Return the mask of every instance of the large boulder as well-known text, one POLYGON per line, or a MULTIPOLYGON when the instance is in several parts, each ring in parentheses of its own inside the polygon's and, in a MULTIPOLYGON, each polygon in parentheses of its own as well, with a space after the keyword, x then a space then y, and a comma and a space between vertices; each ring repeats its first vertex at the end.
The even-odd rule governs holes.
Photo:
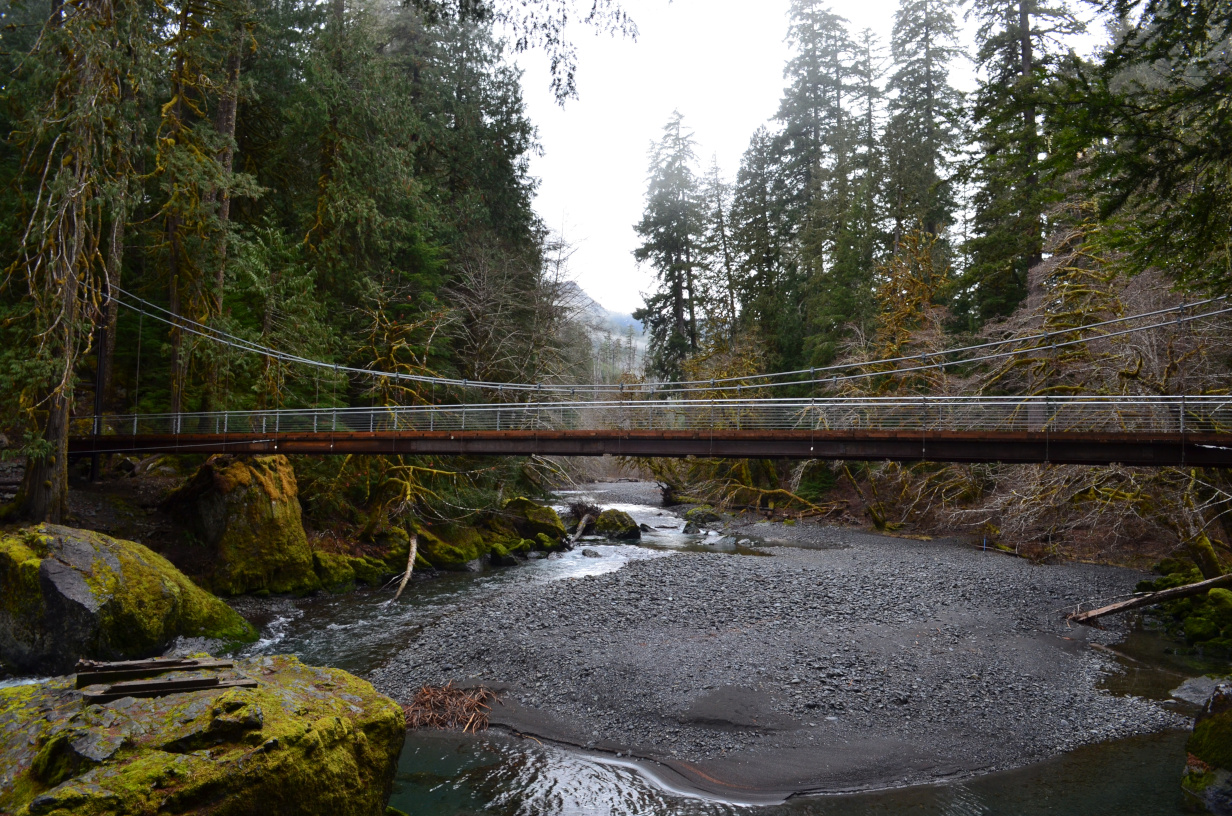
POLYGON ((181 693, 150 699, 124 698, 100 705, 86 703, 70 678, 0 690, 0 813, 81 816, 208 813, 217 816, 284 814, 335 816, 383 816, 406 733, 402 708, 363 681, 341 670, 306 667, 295 658, 278 656, 236 662, 237 673, 258 681, 258 687, 181 693))
POLYGON ((534 502, 524 497, 518 497, 507 501, 493 518, 491 525, 503 524, 511 527, 521 538, 536 541, 541 534, 557 543, 566 537, 567 532, 561 519, 553 508, 534 502))
POLYGON ((169 496, 165 505, 186 524, 205 557, 193 560, 201 569, 193 575, 219 595, 235 595, 264 591, 275 593, 306 593, 322 586, 314 568, 314 560, 303 527, 295 474, 287 458, 281 455, 245 457, 218 455, 208 460, 184 485, 169 496))
POLYGON ((1189 810, 1196 812, 1207 812, 1221 816, 1232 814, 1232 685, 1220 682, 1195 719, 1194 729, 1187 743, 1188 761, 1182 783, 1182 790, 1189 810))
POLYGON ((641 536, 640 528, 633 518, 627 513, 614 509, 603 510, 598 517, 595 527, 595 533, 609 538, 627 540, 638 540, 641 536))
POLYGON ((84 530, 45 524, 0 535, 0 661, 21 672, 52 673, 69 671, 78 658, 113 660, 148 657, 162 653, 177 637, 207 637, 231 644, 256 640, 257 632, 226 604, 196 586, 167 560, 139 544, 84 530))

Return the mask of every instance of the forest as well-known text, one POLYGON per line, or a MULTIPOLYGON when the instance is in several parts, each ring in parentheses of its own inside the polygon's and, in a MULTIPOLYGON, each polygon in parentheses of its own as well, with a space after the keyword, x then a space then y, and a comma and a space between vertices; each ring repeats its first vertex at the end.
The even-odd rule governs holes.
MULTIPOLYGON (((649 333, 648 372, 652 378, 700 380, 795 370, 802 385, 749 380, 741 395, 1144 395, 1228 393, 1230 353, 1226 318, 1217 316, 1100 340, 1100 323, 1227 294, 1232 278, 1227 170, 1232 137, 1226 110, 1230 70, 1228 4, 1159 1, 1070 4, 1012 0, 901 0, 888 44, 869 31, 852 31, 833 6, 809 0, 793 0, 788 23, 785 87, 776 116, 752 134, 734 181, 699 163, 693 134, 677 112, 652 148, 637 258, 656 272, 657 287, 638 313, 649 333), (893 376, 888 361, 1022 337, 1018 356, 940 366, 893 376), (961 93, 954 77, 974 64, 975 88, 961 93), (974 52, 964 40, 964 23, 975 30, 974 52), (1093 39, 1098 45, 1087 58, 1076 50, 1093 39), (836 364, 851 375, 826 381, 836 364)), ((647 463, 661 479, 709 502, 863 519, 880 529, 946 533, 964 530, 1032 555, 1109 559, 1228 541, 1222 522, 1232 497, 1225 474, 1196 469, 1149 471, 1121 468, 691 461, 647 463)))
MULTIPOLYGON (((636 259, 657 274, 640 312, 649 339, 644 371, 630 369, 631 338, 596 348, 574 304, 565 247, 535 215, 529 161, 538 148, 512 55, 533 48, 547 51, 559 100, 576 92, 569 22, 634 37, 636 26, 616 3, 306 0, 10 2, 4 13, 0 254, 0 418, 9 457, 26 457, 25 482, 6 516, 58 520, 66 514, 71 419, 105 413, 442 403, 473 399, 460 390, 304 367, 252 352, 247 343, 353 368, 508 383, 699 380, 867 362, 874 376, 781 389, 776 394, 1226 394, 1230 353, 1226 319, 1191 321, 1057 350, 1052 346, 1098 322, 1227 294, 1232 276, 1228 28, 1232 7, 1212 0, 1117 0, 1080 6, 1030 0, 901 0, 888 44, 850 27, 827 3, 793 0, 786 28, 785 86, 777 114, 753 135, 734 180, 699 162, 688 123, 677 113, 652 149, 636 259), (896 376, 875 361, 1037 333, 1052 337, 1029 354, 896 376), (1105 30, 1105 42, 1088 57, 1076 52, 1073 37, 1105 30), (952 77, 973 58, 977 87, 960 93, 952 77), (975 24, 976 48, 970 55, 960 37, 964 22, 975 24)), ((1230 488, 1224 474, 1194 470, 685 460, 640 463, 673 491, 736 508, 866 520, 881 529, 966 530, 1037 551, 1110 559, 1125 542, 1222 548, 1230 488)), ((537 460, 447 461, 376 456, 362 461, 297 461, 306 515, 371 530, 396 511, 449 519, 515 484, 545 484, 561 465, 537 460)), ((513 389, 483 399, 519 399, 513 389)))

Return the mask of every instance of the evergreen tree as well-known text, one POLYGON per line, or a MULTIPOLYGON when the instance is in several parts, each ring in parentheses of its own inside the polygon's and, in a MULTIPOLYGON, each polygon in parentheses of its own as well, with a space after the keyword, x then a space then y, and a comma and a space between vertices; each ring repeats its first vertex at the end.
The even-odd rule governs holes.
POLYGON ((635 229, 644 242, 633 253, 639 263, 649 263, 655 271, 658 289, 633 316, 645 324, 650 339, 647 368, 658 377, 678 380, 684 358, 698 349, 697 302, 697 279, 702 227, 701 200, 693 167, 696 161, 693 134, 684 129, 681 114, 675 111, 665 126, 662 139, 651 147, 645 213, 635 229))
POLYGON ((851 76, 850 93, 853 108, 850 123, 850 150, 829 169, 828 195, 814 200, 802 248, 802 261, 808 271, 808 337, 806 343, 810 362, 823 365, 832 361, 841 342, 849 335, 853 325, 863 330, 873 315, 873 280, 875 260, 883 240, 882 217, 882 196, 884 181, 884 159, 880 141, 882 92, 879 84, 883 63, 873 32, 866 30, 862 33, 849 70, 851 76))
POLYGON ((888 206, 893 225, 893 243, 896 247, 904 234, 918 225, 928 234, 938 235, 953 223, 955 204, 953 186, 953 165, 959 155, 963 96, 949 84, 951 62, 960 55, 954 16, 955 0, 902 0, 896 13, 891 48, 895 69, 889 80, 889 120, 885 137, 888 171, 888 206))
POLYGON ((1062 0, 1051 6, 1041 0, 976 0, 972 10, 979 20, 977 59, 981 74, 972 115, 977 155, 970 172, 974 184, 972 234, 969 240, 970 264, 963 273, 958 305, 960 313, 976 321, 1010 313, 1026 294, 1027 271, 1041 259, 1044 224, 1043 216, 1050 194, 1041 177, 1045 142, 1038 119, 1050 67, 1056 60, 1057 37, 1081 31, 1081 26, 1062 0))
POLYGON ((817 198, 824 198, 845 181, 843 174, 834 170, 846 161, 851 142, 850 121, 846 106, 853 76, 850 66, 855 50, 843 18, 835 14, 820 0, 791 0, 787 41, 794 54, 785 67, 784 76, 788 83, 776 117, 783 127, 778 138, 778 148, 783 157, 779 182, 783 188, 782 195, 794 230, 804 229, 810 203, 817 198))
POLYGON ((732 240, 739 271, 741 323, 753 330, 764 347, 767 364, 773 370, 780 370, 799 358, 803 345, 804 307, 788 206, 781 181, 784 177, 783 158, 777 149, 774 137, 763 126, 755 132, 743 157, 736 181, 731 210, 732 240))

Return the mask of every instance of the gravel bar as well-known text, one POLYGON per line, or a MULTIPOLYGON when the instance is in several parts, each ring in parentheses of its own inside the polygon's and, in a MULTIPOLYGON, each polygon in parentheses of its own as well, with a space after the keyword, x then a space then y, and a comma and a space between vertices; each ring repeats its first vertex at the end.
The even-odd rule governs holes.
POLYGON ((523 734, 664 763, 700 789, 738 799, 871 789, 954 778, 1022 765, 1089 743, 1188 725, 1186 718, 1155 703, 1098 689, 1100 677, 1120 668, 1091 644, 1114 643, 1120 633, 1066 625, 1063 611, 1130 593, 1142 575, 1131 570, 1075 564, 1045 566, 951 541, 915 541, 820 525, 760 524, 734 530, 766 538, 770 557, 691 553, 634 562, 605 575, 518 586, 480 606, 449 613, 371 678, 379 690, 406 702, 422 684, 485 684, 502 692, 491 721, 523 734))

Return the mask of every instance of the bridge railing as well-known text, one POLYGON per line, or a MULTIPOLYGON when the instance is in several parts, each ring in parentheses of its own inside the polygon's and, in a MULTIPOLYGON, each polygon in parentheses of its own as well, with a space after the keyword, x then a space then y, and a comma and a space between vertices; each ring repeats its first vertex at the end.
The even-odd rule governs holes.
MULTIPOLYGON (((1030 431, 1035 432, 1232 433, 1232 396, 1095 397, 1061 397, 918 397, 726 400, 643 400, 305 409, 102 416, 98 420, 104 435, 244 435, 385 433, 403 431, 503 431, 598 430, 657 431, 782 430, 844 431, 1030 431)), ((74 419, 73 435, 93 436, 95 416, 74 419)))

